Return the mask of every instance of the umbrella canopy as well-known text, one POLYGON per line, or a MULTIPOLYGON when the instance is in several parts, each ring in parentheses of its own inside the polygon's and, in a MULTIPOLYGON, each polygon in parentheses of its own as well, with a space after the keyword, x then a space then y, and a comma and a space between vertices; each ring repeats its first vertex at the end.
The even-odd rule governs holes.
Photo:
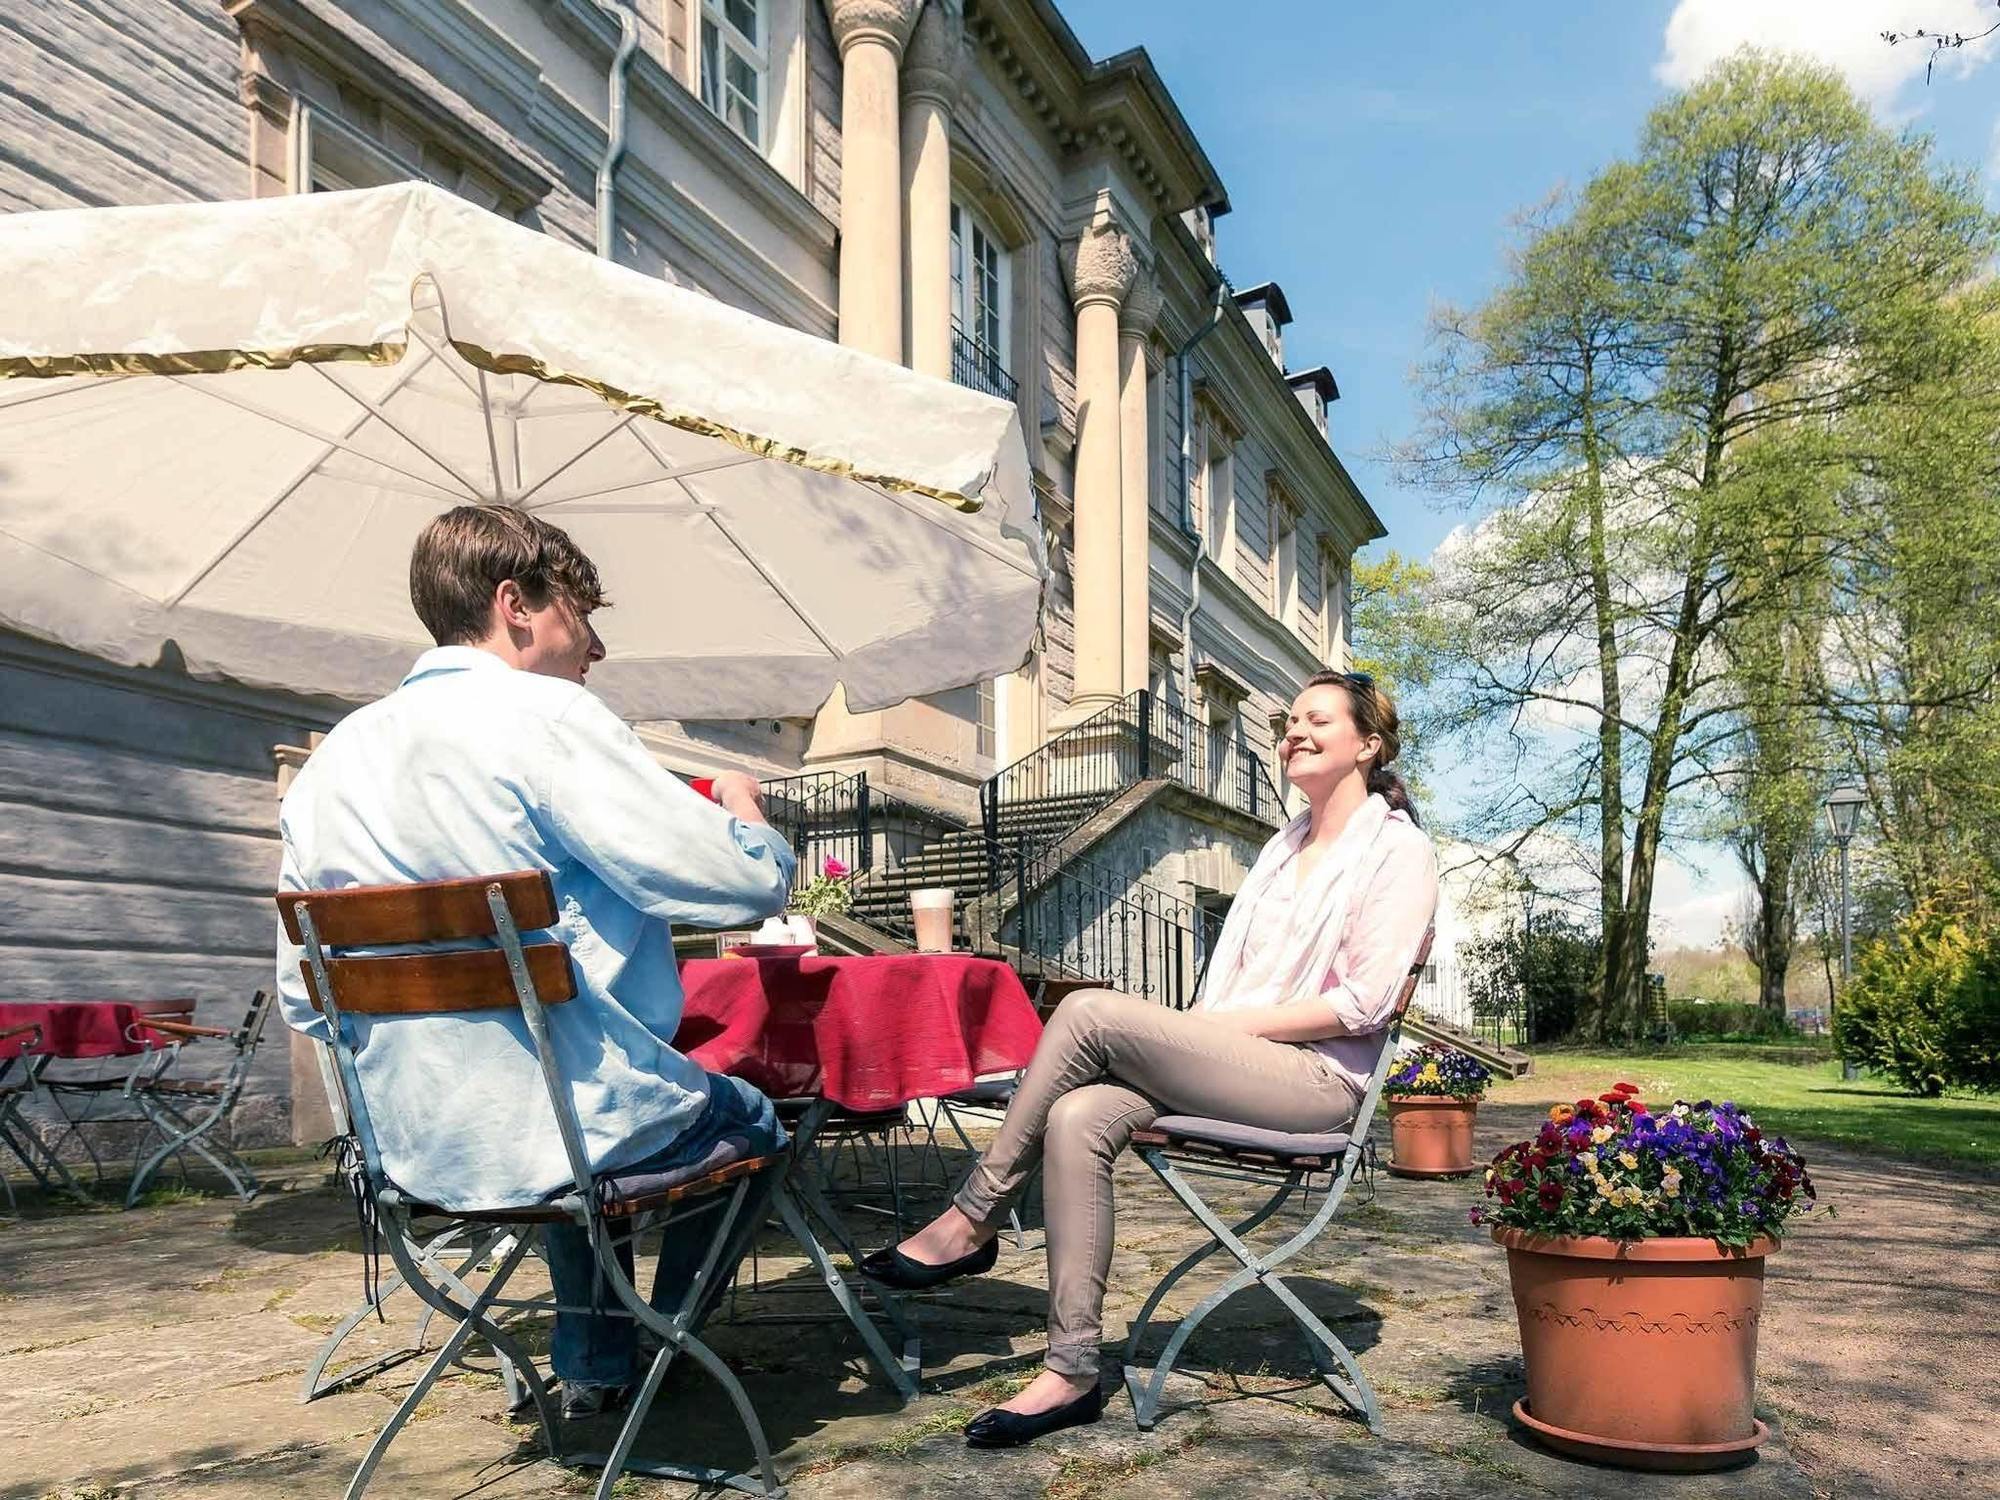
POLYGON ((127 665, 152 665, 173 648, 194 674, 361 702, 391 689, 429 641, 407 598, 412 542, 435 513, 469 501, 507 501, 564 527, 596 562, 615 608, 597 620, 609 651, 590 683, 629 719, 810 715, 843 683, 850 708, 865 710, 1014 670, 1030 649, 1047 565, 1014 406, 799 333, 573 249, 422 183, 239 203, 0 214, 0 284, 15 290, 0 326, 0 624, 127 665))

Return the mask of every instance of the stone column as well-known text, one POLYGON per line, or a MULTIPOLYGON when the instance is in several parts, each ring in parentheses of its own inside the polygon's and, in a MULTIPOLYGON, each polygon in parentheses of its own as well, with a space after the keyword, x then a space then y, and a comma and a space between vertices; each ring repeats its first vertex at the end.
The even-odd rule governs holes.
POLYGON ((893 361, 903 363, 903 255, 899 64, 923 0, 831 0, 829 20, 843 60, 841 206, 838 307, 840 343, 893 361))
POLYGON ((1148 339, 1163 299, 1151 275, 1138 277, 1120 309, 1120 392, 1122 609, 1121 694, 1147 685, 1150 661, 1150 609, 1149 586, 1150 536, 1149 358, 1148 339))
POLYGON ((1076 312, 1075 359, 1078 428, 1074 457, 1073 577, 1075 646, 1074 689, 1065 721, 1073 723, 1102 709, 1121 696, 1123 643, 1122 459, 1120 441, 1119 309, 1136 276, 1137 264, 1127 236, 1113 224, 1103 222, 1086 230, 1070 251, 1069 270, 1076 312))
POLYGON ((905 240, 903 271, 906 306, 904 332, 908 363, 917 371, 950 380, 952 373, 952 327, 950 241, 951 173, 949 127, 958 87, 957 79, 962 50, 962 24, 955 6, 938 0, 923 7, 902 65, 903 108, 901 138, 905 240))

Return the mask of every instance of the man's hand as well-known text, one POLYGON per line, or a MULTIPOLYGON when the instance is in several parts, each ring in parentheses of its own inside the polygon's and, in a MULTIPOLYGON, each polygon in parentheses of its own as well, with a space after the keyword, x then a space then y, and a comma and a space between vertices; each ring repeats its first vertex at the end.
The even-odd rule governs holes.
POLYGON ((727 811, 743 821, 761 824, 768 822, 762 804, 761 787, 757 780, 745 773, 725 771, 713 777, 713 799, 727 811))

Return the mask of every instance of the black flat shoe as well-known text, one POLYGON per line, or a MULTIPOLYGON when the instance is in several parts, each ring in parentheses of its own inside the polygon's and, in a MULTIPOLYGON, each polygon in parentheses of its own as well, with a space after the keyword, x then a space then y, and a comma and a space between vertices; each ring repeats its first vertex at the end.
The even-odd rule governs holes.
POLYGON ((1103 1413, 1104 1397, 1101 1386, 1092 1388, 1068 1403, 1040 1413, 1022 1414, 995 1408, 978 1415, 965 1428, 966 1445, 971 1448, 998 1449, 1018 1447, 1048 1434, 1065 1428, 1096 1423, 1103 1413))
POLYGON ((964 1276, 982 1274, 993 1269, 997 1262, 998 1240, 996 1236, 978 1249, 951 1262, 933 1265, 911 1259, 893 1246, 872 1252, 861 1261, 859 1269, 869 1279, 896 1290, 911 1291, 928 1290, 964 1276))

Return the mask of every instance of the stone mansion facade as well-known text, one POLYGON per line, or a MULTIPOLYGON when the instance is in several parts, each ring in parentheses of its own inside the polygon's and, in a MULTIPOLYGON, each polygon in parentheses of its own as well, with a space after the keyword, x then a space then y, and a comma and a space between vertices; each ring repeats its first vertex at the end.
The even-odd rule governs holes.
MULTIPOLYGON (((969 816, 983 780, 1077 722, 1142 688, 1183 711, 1234 754, 1268 760, 1281 710, 1305 675, 1347 659, 1349 562, 1383 528, 1327 439, 1333 374, 1285 347, 1290 310, 1277 284, 1233 289, 1216 258, 1226 189, 1143 49, 1093 59, 1050 0, 15 0, 0 31, 0 211, 278 195, 428 178, 500 213, 780 322, 1017 402, 1055 564, 1041 638, 1021 671, 997 681, 859 716, 834 703, 814 721, 645 725, 648 742, 676 770, 741 767, 766 777, 855 769, 910 801, 969 816)), ((277 767, 338 718, 342 705, 195 681, 169 666, 129 672, 0 631, 0 993, 196 993, 222 1021, 269 975, 277 767)), ((1233 890, 1249 832, 1241 830, 1211 888, 1233 890)))

